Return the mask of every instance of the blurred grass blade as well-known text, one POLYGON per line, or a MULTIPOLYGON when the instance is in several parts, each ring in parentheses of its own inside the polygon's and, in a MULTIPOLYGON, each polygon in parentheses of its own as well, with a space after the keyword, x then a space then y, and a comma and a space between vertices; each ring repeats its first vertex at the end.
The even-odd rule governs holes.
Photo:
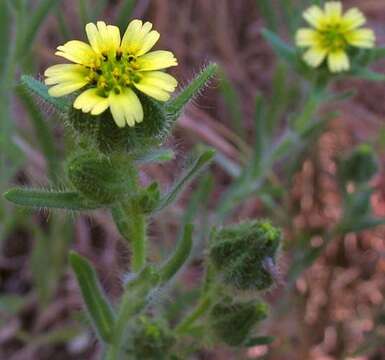
POLYGON ((136 4, 136 0, 121 0, 121 5, 118 11, 117 25, 123 33, 126 29, 132 15, 132 13, 136 4))
POLYGON ((115 318, 114 313, 101 287, 94 269, 88 260, 73 251, 71 251, 69 255, 69 262, 76 276, 82 295, 84 301, 96 331, 100 337, 104 342, 108 343, 112 340, 111 337, 114 326, 115 318))
POLYGON ((9 58, 11 49, 11 42, 12 44, 11 37, 11 15, 7 4, 4 0, 0 4, 0 43, 2 44, 0 47, 0 78, 2 78, 5 70, 5 66, 9 58))
POLYGON ((286 101, 288 97, 286 91, 287 88, 286 83, 286 77, 287 71, 286 67, 281 64, 278 64, 273 78, 273 83, 272 94, 270 102, 266 116, 267 116, 266 121, 267 129, 270 135, 272 135, 276 129, 279 124, 279 121, 286 104, 286 101))
POLYGON ((91 203, 83 198, 77 192, 60 192, 40 190, 17 188, 13 188, 4 193, 4 196, 7 200, 17 205, 36 208, 44 208, 63 209, 80 211, 81 210, 90 210, 99 208, 98 204, 91 203))
POLYGON ((266 22, 267 28, 273 31, 278 31, 276 15, 275 13, 274 6, 271 1, 272 0, 256 0, 256 3, 259 10, 262 16, 266 22))
POLYGON ((252 347, 256 346, 267 345, 271 344, 274 340, 275 338, 271 336, 262 336, 253 338, 247 340, 245 344, 243 344, 247 347, 252 347))
POLYGON ((246 138, 245 134, 245 130, 243 126, 243 119, 241 107, 241 102, 236 90, 230 80, 222 69, 220 72, 220 87, 221 93, 225 101, 225 106, 228 108, 234 129, 242 138, 246 138))
POLYGON ((255 103, 255 113, 254 118, 255 132, 254 157, 253 162, 253 166, 254 170, 257 168, 263 155, 266 145, 268 141, 267 134, 267 127, 266 118, 267 120, 266 112, 266 108, 265 101, 262 95, 257 95, 255 103))
POLYGON ((193 243, 192 236, 193 228, 194 228, 192 224, 186 224, 184 227, 183 234, 176 246, 175 252, 171 256, 162 267, 160 270, 160 283, 164 284, 172 278, 180 269, 184 265, 188 258, 191 252, 193 243))
POLYGON ((68 110, 69 106, 68 102, 62 98, 57 98, 51 97, 48 93, 48 88, 45 84, 28 75, 23 75, 21 78, 21 85, 30 91, 40 99, 49 105, 53 106, 55 110, 61 114, 65 114, 68 110))
POLYGON ((18 86, 17 92, 25 108, 28 112, 34 128, 38 142, 40 143, 40 147, 45 157, 50 177, 51 180, 55 183, 59 175, 60 163, 57 155, 57 151, 54 144, 54 139, 52 133, 45 120, 40 109, 36 105, 32 97, 28 91, 22 86, 18 86))
POLYGON ((53 7, 58 4, 62 0, 41 0, 37 6, 33 11, 31 15, 30 20, 25 29, 24 36, 22 41, 17 51, 17 56, 25 55, 29 50, 34 42, 34 40, 43 22, 53 7))
POLYGON ((270 45, 275 53, 283 60, 295 67, 297 67, 298 63, 297 55, 295 49, 287 44, 278 36, 273 32, 266 29, 262 29, 262 35, 264 38, 270 45))
POLYGON ((210 149, 206 151, 201 155, 199 157, 182 177, 178 180, 171 191, 167 193, 161 201, 159 207, 156 209, 159 211, 163 209, 173 202, 176 199, 183 189, 185 185, 187 185, 192 179, 198 175, 201 170, 211 162, 215 154, 215 150, 210 149))
POLYGON ((385 81, 385 74, 380 73, 373 71, 366 67, 354 66, 351 71, 350 74, 355 77, 366 80, 371 81, 385 81))
POLYGON ((172 118, 177 119, 184 107, 186 105, 196 96, 197 96, 202 89, 207 83, 209 79, 213 77, 217 71, 218 67, 215 63, 211 63, 200 72, 187 86, 184 90, 173 99, 166 104, 166 108, 167 112, 172 118))

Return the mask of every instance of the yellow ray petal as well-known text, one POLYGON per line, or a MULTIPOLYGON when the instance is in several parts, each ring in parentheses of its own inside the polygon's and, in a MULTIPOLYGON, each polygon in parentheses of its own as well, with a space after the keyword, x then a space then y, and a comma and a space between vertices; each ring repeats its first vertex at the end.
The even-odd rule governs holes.
POLYGON ((155 44, 158 40, 160 36, 158 32, 153 30, 151 31, 152 27, 152 23, 148 22, 143 24, 141 20, 133 20, 129 24, 125 33, 123 37, 121 46, 122 50, 126 52, 136 56, 140 56, 148 52, 155 44))
POLYGON ((167 68, 178 65, 177 59, 175 57, 172 52, 159 50, 157 51, 153 51, 146 54, 138 58, 136 62, 138 66, 141 71, 148 71, 159 70, 167 68))
POLYGON ((52 85, 60 83, 72 81, 77 82, 88 81, 87 76, 89 71, 81 65, 75 64, 59 64, 50 67, 44 71, 44 75, 46 76, 45 83, 47 85, 52 85))
POLYGON ((353 46, 364 48, 373 48, 375 44, 375 35, 372 29, 357 29, 345 34, 345 38, 348 43, 353 46))
POLYGON ((304 11, 303 16, 304 18, 309 24, 318 29, 322 29, 324 25, 326 18, 325 14, 321 8, 315 5, 314 5, 304 11))
POLYGON ((352 8, 347 11, 342 18, 342 27, 343 31, 349 31, 357 28, 361 26, 365 23, 366 20, 364 15, 363 14, 360 10, 356 8, 352 8))
POLYGON ((330 1, 325 3, 324 11, 328 22, 333 24, 338 22, 341 20, 342 12, 342 3, 338 1, 330 1))
POLYGON ((97 56, 92 48, 87 44, 81 41, 76 40, 72 40, 57 48, 58 50, 55 55, 63 57, 75 63, 87 66, 92 66, 94 63, 97 56))
POLYGON ((137 96, 133 91, 129 89, 124 89, 121 93, 117 94, 112 91, 109 96, 109 101, 111 112, 115 122, 118 127, 123 127, 127 124, 129 126, 133 126, 137 123, 143 121, 143 109, 140 101, 137 96))
POLYGON ((72 82, 68 82, 60 83, 52 87, 48 90, 49 95, 55 97, 59 97, 67 95, 85 86, 88 83, 85 81, 80 81, 76 82, 70 81, 72 82))
POLYGON ((318 46, 320 41, 319 40, 319 36, 318 32, 312 29, 306 28, 302 28, 297 31, 296 36, 296 45, 300 47, 314 46, 318 46))
POLYGON ((165 101, 169 100, 171 94, 175 89, 177 85, 177 80, 170 75, 159 71, 152 71, 148 72, 142 73, 142 78, 138 83, 134 83, 135 87, 142 92, 160 101, 165 101))
POLYGON ((88 23, 86 26, 86 30, 87 36, 92 48, 96 53, 100 54, 104 54, 115 53, 119 49, 120 45, 120 32, 118 27, 110 25, 106 25, 106 23, 102 21, 98 21, 96 25, 92 23, 88 23))
POLYGON ((325 58, 327 54, 327 50, 323 48, 317 47, 312 47, 304 54, 303 58, 306 63, 313 67, 317 67, 322 63, 325 58))
POLYGON ((349 59, 345 51, 341 50, 337 50, 330 53, 329 52, 328 59, 328 66, 330 71, 334 73, 345 71, 350 69, 350 65, 349 59))
POLYGON ((86 90, 79 95, 75 100, 74 105, 73 103, 74 108, 81 110, 85 113, 89 112, 93 115, 99 115, 108 108, 109 104, 108 98, 101 96, 98 89, 93 88, 86 90))

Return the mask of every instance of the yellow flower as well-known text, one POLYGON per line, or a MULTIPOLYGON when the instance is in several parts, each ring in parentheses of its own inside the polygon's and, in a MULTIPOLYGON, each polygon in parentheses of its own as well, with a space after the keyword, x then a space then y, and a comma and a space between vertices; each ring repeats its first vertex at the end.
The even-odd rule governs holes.
POLYGON ((55 54, 64 58, 75 64, 59 64, 48 68, 45 73, 47 85, 53 85, 49 90, 49 94, 54 97, 64 96, 81 89, 84 91, 74 100, 74 107, 92 115, 99 115, 109 108, 116 123, 119 127, 123 127, 127 124, 133 126, 143 120, 143 109, 135 89, 160 101, 167 101, 177 85, 176 79, 161 70, 177 65, 177 60, 170 51, 150 51, 160 37, 159 33, 153 30, 150 22, 143 23, 139 20, 133 20, 128 26, 123 38, 121 39, 119 28, 100 21, 96 24, 90 23, 85 26, 89 44, 76 40, 70 41, 59 47, 55 54))
POLYGON ((375 41, 375 33, 370 29, 360 27, 367 21, 361 11, 356 8, 352 8, 345 13, 342 12, 342 6, 341 2, 335 1, 326 2, 323 9, 317 6, 312 6, 303 13, 304 19, 314 28, 302 28, 297 31, 296 36, 296 46, 308 48, 303 57, 304 61, 312 67, 317 67, 327 58, 329 70, 334 73, 344 71, 350 69, 350 62, 347 54, 347 50, 350 46, 362 48, 370 48, 374 47, 375 41))

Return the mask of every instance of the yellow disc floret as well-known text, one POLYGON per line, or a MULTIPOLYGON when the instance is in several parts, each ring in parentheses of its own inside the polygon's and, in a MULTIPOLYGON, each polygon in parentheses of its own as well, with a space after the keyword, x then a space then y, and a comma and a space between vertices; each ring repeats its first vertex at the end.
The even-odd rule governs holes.
POLYGON ((96 24, 90 23, 85 26, 89 44, 76 40, 70 41, 59 47, 56 54, 76 64, 61 64, 52 66, 45 71, 46 85, 53 85, 49 90, 50 95, 56 97, 63 96, 82 89, 83 91, 75 100, 73 106, 85 112, 89 112, 93 115, 99 115, 109 108, 117 125, 123 128, 127 123, 130 127, 143 120, 143 108, 135 91, 139 91, 160 101, 167 101, 177 85, 176 79, 162 70, 177 65, 177 61, 172 52, 166 51, 150 51, 159 38, 159 33, 153 30, 150 22, 143 23, 139 20, 133 20, 128 26, 123 38, 121 39, 119 28, 100 21, 96 24))
POLYGON ((303 15, 305 19, 313 28, 302 28, 297 31, 296 36, 296 44, 300 47, 308 48, 303 57, 304 61, 311 67, 317 67, 322 64, 326 58, 329 70, 334 73, 349 70, 350 68, 350 61, 347 53, 348 47, 370 48, 374 47, 375 41, 375 33, 370 29, 361 27, 367 21, 360 10, 353 8, 344 13, 342 11, 342 6, 341 2, 334 1, 326 2, 323 9, 317 6, 312 6, 305 11, 303 15))

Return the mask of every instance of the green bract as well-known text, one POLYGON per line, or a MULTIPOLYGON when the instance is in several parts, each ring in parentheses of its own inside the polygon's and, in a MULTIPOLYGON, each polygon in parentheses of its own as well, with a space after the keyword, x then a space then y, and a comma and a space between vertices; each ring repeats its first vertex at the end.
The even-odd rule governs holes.
POLYGON ((273 227, 269 221, 261 220, 263 221, 248 221, 240 224, 227 227, 213 233, 209 253, 210 259, 217 271, 222 275, 224 283, 239 290, 262 290, 269 287, 273 284, 274 278, 271 267, 274 262, 281 238, 281 232, 277 228, 273 227))
POLYGON ((352 181, 359 184, 367 182, 372 179, 372 178, 378 171, 379 166, 377 157, 374 150, 372 146, 368 144, 362 144, 353 150, 351 154, 344 159, 342 161, 340 165, 340 173, 344 181, 352 181))
POLYGON ((239 346, 247 340, 253 327, 260 321, 266 318, 267 314, 267 307, 264 303, 258 302, 250 301, 248 302, 240 302, 230 303, 222 302, 215 305, 211 310, 209 316, 209 324, 212 331, 217 338, 229 345, 234 346, 239 346))

